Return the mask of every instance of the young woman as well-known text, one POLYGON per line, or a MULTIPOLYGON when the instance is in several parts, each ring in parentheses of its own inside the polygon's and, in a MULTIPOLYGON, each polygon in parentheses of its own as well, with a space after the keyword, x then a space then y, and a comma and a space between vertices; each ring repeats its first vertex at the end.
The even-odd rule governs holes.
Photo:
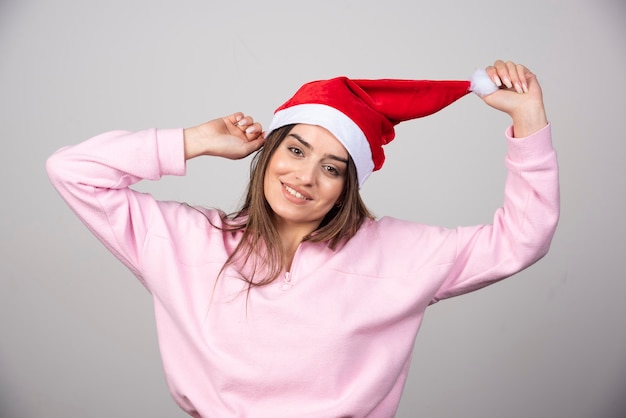
POLYGON ((470 292, 520 271, 546 254, 557 223, 559 210, 558 169, 539 84, 528 68, 511 62, 498 61, 486 69, 487 89, 480 93, 487 104, 512 116, 512 127, 508 129, 507 177, 504 206, 495 212, 493 224, 447 229, 389 218, 373 219, 359 197, 359 186, 384 163, 383 145, 393 139, 395 123, 431 114, 467 93, 467 82, 433 82, 394 80, 350 80, 344 77, 306 84, 277 111, 267 133, 250 117, 240 112, 187 129, 110 132, 56 152, 47 162, 51 182, 92 232, 140 279, 153 296, 160 348, 167 381, 177 404, 194 417, 390 417, 395 414, 409 367, 414 340, 426 307, 438 300, 470 292), (159 200, 128 188, 139 180, 185 174, 185 160, 204 155, 238 160, 260 149, 253 162, 247 196, 242 208, 230 217, 219 211, 159 200))

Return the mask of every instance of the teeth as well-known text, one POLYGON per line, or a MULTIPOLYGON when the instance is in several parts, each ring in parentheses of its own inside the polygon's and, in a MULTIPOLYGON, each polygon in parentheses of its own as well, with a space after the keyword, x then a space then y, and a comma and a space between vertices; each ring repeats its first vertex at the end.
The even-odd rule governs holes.
POLYGON ((285 189, 292 195, 300 199, 307 200, 307 198, 303 195, 295 190, 285 185, 285 189))

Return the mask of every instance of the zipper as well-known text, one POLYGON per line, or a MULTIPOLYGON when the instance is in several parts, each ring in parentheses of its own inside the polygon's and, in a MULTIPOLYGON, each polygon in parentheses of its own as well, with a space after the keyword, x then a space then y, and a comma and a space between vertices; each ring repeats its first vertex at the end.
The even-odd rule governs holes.
POLYGON ((290 289, 293 285, 291 278, 291 273, 288 271, 287 270, 284 274, 283 278, 283 282, 280 287, 282 289, 280 290, 286 291, 290 289))
POLYGON ((297 248, 290 266, 290 271, 285 271, 283 275, 283 281, 280 286, 281 291, 286 291, 292 288, 294 284, 292 278, 293 280, 293 272, 296 271, 298 262, 302 249, 302 248, 305 243, 301 243, 297 248))

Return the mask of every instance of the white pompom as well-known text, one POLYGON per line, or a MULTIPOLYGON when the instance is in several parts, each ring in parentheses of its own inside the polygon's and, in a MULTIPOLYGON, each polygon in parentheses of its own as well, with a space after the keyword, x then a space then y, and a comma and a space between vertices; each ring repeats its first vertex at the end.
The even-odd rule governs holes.
POLYGON ((486 96, 493 93, 499 89, 492 79, 488 76, 487 72, 483 69, 476 69, 472 75, 471 79, 470 90, 480 96, 486 96))

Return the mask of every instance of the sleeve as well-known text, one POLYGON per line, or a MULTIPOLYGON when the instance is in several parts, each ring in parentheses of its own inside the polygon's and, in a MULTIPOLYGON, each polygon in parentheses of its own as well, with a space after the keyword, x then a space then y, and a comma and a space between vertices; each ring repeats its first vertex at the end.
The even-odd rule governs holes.
POLYGON ((182 129, 151 129, 137 132, 115 131, 102 134, 76 145, 60 149, 48 158, 46 165, 48 175, 53 185, 70 207, 95 236, 143 282, 141 275, 140 254, 153 215, 159 205, 151 195, 132 190, 128 187, 143 179, 156 180, 165 175, 184 175, 186 170, 182 129))
POLYGON ((560 206, 558 170, 557 156, 551 142, 551 125, 547 126, 541 130, 526 138, 512 138, 512 128, 507 129, 508 153, 505 161, 508 171, 504 194, 504 205, 495 212, 492 224, 470 227, 461 227, 456 229, 456 255, 441 286, 432 302, 474 291, 516 273, 533 264, 544 256, 548 251, 558 223, 560 206))

